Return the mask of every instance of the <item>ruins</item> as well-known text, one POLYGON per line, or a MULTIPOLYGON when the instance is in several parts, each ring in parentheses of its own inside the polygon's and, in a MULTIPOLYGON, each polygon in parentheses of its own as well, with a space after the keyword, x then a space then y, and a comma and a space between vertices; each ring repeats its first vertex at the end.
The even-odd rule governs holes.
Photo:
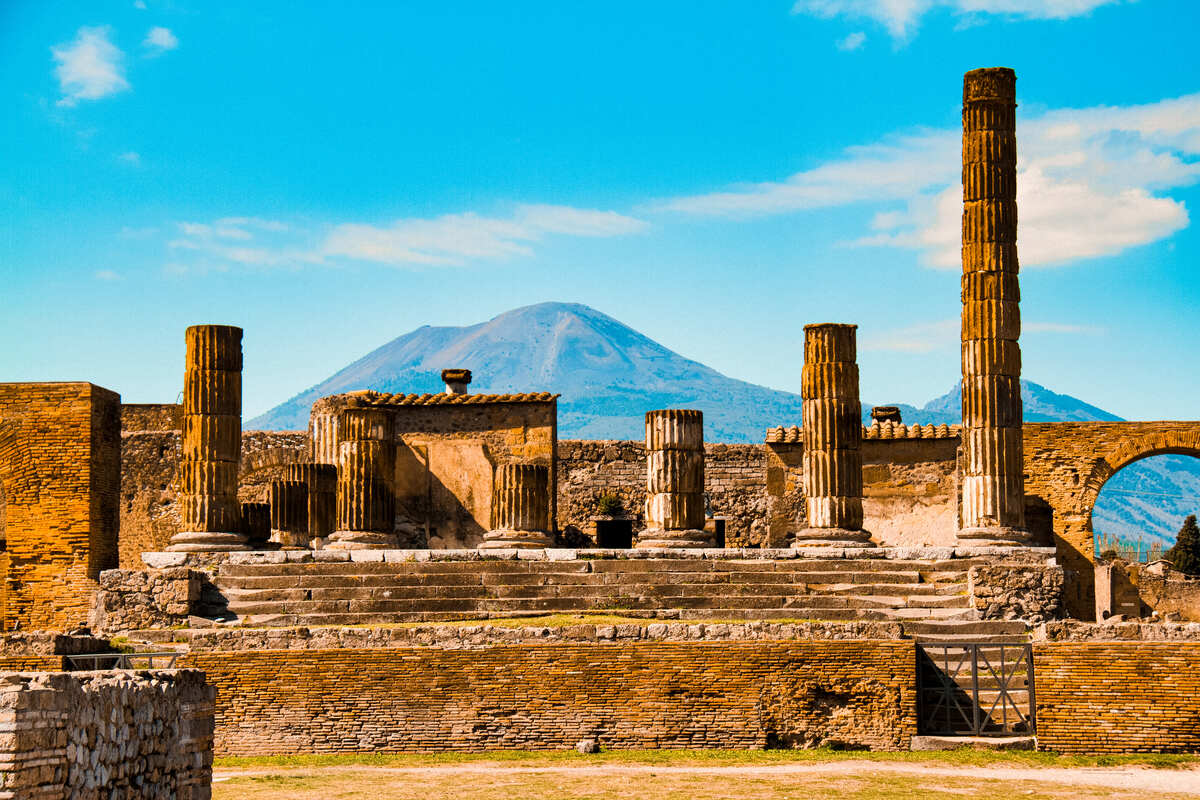
MULTIPOLYGON (((416 394, 357 391, 320 398, 304 431, 241 430, 242 329, 202 324, 186 329, 182 404, 122 405, 117 394, 86 383, 0 384, 0 669, 58 673, 110 649, 105 636, 124 635, 144 649, 169 651, 176 666, 160 684, 141 677, 119 692, 97 677, 12 678, 6 691, 78 698, 78 715, 110 713, 116 698, 146 692, 157 714, 184 715, 179 753, 146 751, 172 789, 187 797, 217 754, 570 747, 585 737, 609 747, 805 747, 825 744, 907 750, 919 736, 1010 736, 1059 752, 1200 751, 1200 585, 1149 569, 1118 574, 1094 556, 1090 512, 1105 481, 1128 462, 1168 452, 1200 456, 1200 421, 1024 423, 1021 409, 1016 195, 1015 74, 1006 68, 968 71, 963 90, 962 425, 906 424, 896 407, 878 407, 862 426, 854 324, 804 326, 803 420, 782 420, 757 444, 705 443, 700 409, 648 410, 644 442, 559 441, 554 393, 472 394, 470 370, 446 368, 444 392, 416 394), (979 674, 950 669, 984 659, 1004 663, 981 701, 979 674), (622 620, 542 625, 547 613, 618 615, 622 620), (627 546, 608 547, 595 520, 627 524, 627 546), (512 616, 527 624, 491 625, 512 616)), ((21 739, 0 763, 69 758, 21 739)))

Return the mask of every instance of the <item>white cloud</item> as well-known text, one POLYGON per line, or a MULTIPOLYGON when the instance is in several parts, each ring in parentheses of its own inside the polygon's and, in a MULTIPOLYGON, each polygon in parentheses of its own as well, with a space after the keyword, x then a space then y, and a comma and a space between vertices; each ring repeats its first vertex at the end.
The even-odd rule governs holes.
POLYGON ((639 232, 647 228, 646 222, 613 212, 546 205, 526 205, 518 207, 513 217, 508 219, 484 217, 473 213, 452 214, 430 219, 401 219, 386 228, 365 224, 344 224, 336 226, 326 238, 320 252, 324 255, 391 264, 459 264, 471 259, 492 259, 531 255, 531 244, 550 234, 595 237, 615 236, 639 232))
POLYGON ((853 51, 858 49, 862 46, 866 39, 865 33, 861 32, 853 32, 836 43, 837 49, 844 51, 853 51))
POLYGON ((860 346, 863 351, 874 351, 920 353, 928 353, 958 342, 960 321, 955 318, 924 323, 920 323, 876 334, 864 336, 860 346))
POLYGON ((143 46, 147 47, 155 54, 157 54, 171 50, 176 49, 179 43, 177 37, 167 28, 157 26, 150 28, 143 42, 143 46))
MULTIPOLYGON (((1138 106, 1055 110, 1018 122, 1019 160, 1018 165, 1019 257, 1024 266, 1054 265, 1083 258, 1107 256, 1169 236, 1188 225, 1189 216, 1184 204, 1164 193, 1200 181, 1200 93, 1138 106)), ((926 131, 914 135, 894 136, 877 145, 849 148, 843 158, 773 183, 760 183, 729 191, 667 201, 662 207, 690 213, 736 217, 859 204, 904 204, 876 212, 868 224, 871 231, 853 244, 918 249, 931 266, 954 267, 960 263, 961 224, 960 139, 959 131, 926 131)))
POLYGON ((1124 0, 797 0, 792 8, 792 14, 808 14, 824 18, 845 17, 853 19, 868 19, 883 25, 896 39, 905 39, 914 31, 922 16, 936 8, 945 8, 958 15, 980 15, 989 14, 1028 19, 1064 19, 1084 15, 1099 7, 1122 2, 1124 0))
POLYGON ((135 165, 140 165, 141 161, 140 154, 134 151, 130 151, 119 154, 118 159, 124 162, 135 165))
POLYGON ((122 64, 124 53, 109 40, 109 29, 105 27, 80 27, 73 42, 61 44, 51 48, 53 58, 57 64, 55 72, 63 96, 56 105, 67 107, 76 105, 79 100, 96 100, 129 89, 122 64))

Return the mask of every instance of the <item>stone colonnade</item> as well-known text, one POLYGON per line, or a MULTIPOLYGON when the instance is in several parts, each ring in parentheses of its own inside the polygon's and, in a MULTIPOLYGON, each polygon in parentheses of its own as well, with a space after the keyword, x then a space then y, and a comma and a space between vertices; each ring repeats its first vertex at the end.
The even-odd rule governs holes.
POLYGON ((271 527, 271 541, 279 545, 283 549, 306 549, 309 545, 308 487, 304 483, 292 480, 276 480, 269 484, 271 527))
POLYGON ((843 324, 805 325, 804 362, 802 375, 803 433, 804 442, 803 469, 806 493, 807 528, 796 534, 792 546, 873 546, 868 533, 863 530, 861 434, 862 430, 858 367, 856 360, 856 326, 843 324))
POLYGON ((394 472, 395 454, 391 416, 385 408, 346 408, 338 416, 339 436, 336 493, 336 529, 327 540, 326 547, 332 549, 384 549, 398 547, 398 540, 394 534, 395 518, 392 478, 394 472))
POLYGON ((241 411, 242 329, 233 326, 201 325, 187 328, 183 405, 182 456, 178 472, 182 529, 172 538, 168 549, 174 551, 229 551, 246 549, 246 538, 242 533, 240 508, 237 497, 239 464, 241 451, 241 411))
POLYGON ((498 465, 495 470, 492 498, 492 529, 484 537, 478 549, 525 548, 541 548, 554 546, 550 533, 550 478, 548 465, 512 463, 498 465))
POLYGON ((336 523, 336 507, 337 469, 335 465, 316 463, 301 463, 284 466, 283 480, 301 482, 307 487, 307 515, 308 529, 307 534, 310 542, 318 544, 333 533, 336 523))
POLYGON ((1004 67, 972 70, 964 75, 962 175, 963 191, 962 243, 962 306, 961 335, 963 434, 962 519, 958 538, 983 544, 1007 544, 1028 542, 1024 516, 1020 331, 1017 241, 1015 98, 1015 72, 1004 67))
POLYGON ((712 547, 712 535, 705 530, 703 416, 700 410, 669 409, 646 412, 645 419, 647 462, 647 496, 645 510, 646 528, 638 536, 636 548, 664 547, 673 548, 712 547))

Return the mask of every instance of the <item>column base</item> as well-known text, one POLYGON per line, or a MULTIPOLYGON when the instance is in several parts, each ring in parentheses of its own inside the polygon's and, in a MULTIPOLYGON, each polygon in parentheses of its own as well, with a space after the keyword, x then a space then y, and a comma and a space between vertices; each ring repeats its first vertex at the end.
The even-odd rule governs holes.
POLYGON ((554 546, 553 538, 545 532, 520 530, 499 529, 487 532, 484 536, 484 540, 476 547, 480 550, 509 549, 539 549, 550 548, 554 546))
POLYGON ((324 542, 323 550, 362 550, 373 549, 378 550, 399 549, 399 540, 394 534, 378 532, 358 531, 334 531, 324 542))
POLYGON ((1032 534, 1026 530, 1010 527, 997 526, 993 527, 977 527, 960 529, 957 533, 957 541, 976 546, 1011 546, 1030 545, 1032 541, 1032 534))
POLYGON ((280 550, 310 550, 309 541, 306 534, 298 534, 294 532, 276 529, 272 529, 270 541, 278 545, 280 550))
POLYGON ((691 548, 714 548, 714 538, 712 533, 698 529, 680 530, 647 529, 638 534, 634 549, 667 548, 680 549, 691 548))
POLYGON ((166 549, 169 552, 222 552, 245 551, 250 550, 246 538, 243 534, 231 532, 183 531, 171 536, 170 543, 166 549))
POLYGON ((841 528, 805 528, 795 533, 791 548, 818 547, 873 548, 877 546, 870 538, 870 532, 863 530, 853 530, 841 528))

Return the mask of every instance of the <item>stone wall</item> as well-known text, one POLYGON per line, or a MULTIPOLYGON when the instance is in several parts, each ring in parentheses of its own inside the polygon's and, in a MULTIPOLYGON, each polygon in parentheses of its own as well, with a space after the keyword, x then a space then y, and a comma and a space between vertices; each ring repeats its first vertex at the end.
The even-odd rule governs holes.
POLYGON ((207 800, 211 795, 211 775, 214 690, 206 684, 202 673, 192 670, 165 670, 152 672, 0 673, 0 792, 0 797, 15 800, 57 797, 174 797, 180 800, 207 800))
POLYGON ((84 622, 99 571, 116 566, 120 468, 119 395, 88 383, 0 383, 0 476, 5 502, 6 569, 0 578, 4 585, 0 630, 19 628, 63 628, 84 622))
POLYGON ((1067 753, 1200 752, 1200 642, 1173 641, 1169 642, 1090 642, 1036 643, 1033 648, 1036 679, 1038 749, 1067 753))
POLYGON ((132 630, 173 627, 186 624, 200 600, 204 574, 183 566, 153 571, 127 570, 109 570, 100 574, 100 589, 96 595, 89 622, 94 631, 112 633, 132 630))
POLYGON ((1106 481, 1121 468, 1141 458, 1163 454, 1184 454, 1200 457, 1200 422, 1063 422, 1059 423, 1026 423, 1023 427, 1026 505, 1044 508, 1049 518, 1046 522, 1053 533, 1060 560, 1067 572, 1066 589, 1067 607, 1072 616, 1089 619, 1094 615, 1094 549, 1091 513, 1100 491, 1106 481))
POLYGON ((569 748, 583 738, 594 738, 605 748, 720 748, 807 747, 833 743, 883 750, 906 750, 915 729, 915 651, 912 641, 654 642, 508 645, 466 650, 431 647, 393 647, 378 649, 194 652, 180 660, 205 672, 218 691, 215 752, 219 755, 258 755, 275 753, 569 748))
POLYGON ((1020 619, 1032 623, 1039 623, 1061 616, 1064 572, 1057 564, 1048 564, 1041 560, 1010 558, 1000 562, 971 566, 967 573, 969 594, 972 604, 981 619, 1020 619))
POLYGON ((28 631, 0 634, 0 671, 21 670, 44 670, 57 671, 67 668, 64 656, 108 652, 113 651, 108 640, 88 635, 61 634, 49 631, 28 631))

